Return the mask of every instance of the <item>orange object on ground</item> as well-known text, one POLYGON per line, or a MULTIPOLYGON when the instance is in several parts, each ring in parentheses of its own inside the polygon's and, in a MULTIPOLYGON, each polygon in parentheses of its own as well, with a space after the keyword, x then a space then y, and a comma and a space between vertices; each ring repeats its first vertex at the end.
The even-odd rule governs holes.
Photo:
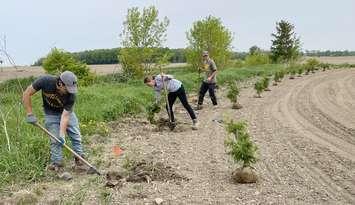
POLYGON ((123 151, 119 146, 115 145, 114 147, 113 145, 113 153, 115 156, 119 156, 123 151))

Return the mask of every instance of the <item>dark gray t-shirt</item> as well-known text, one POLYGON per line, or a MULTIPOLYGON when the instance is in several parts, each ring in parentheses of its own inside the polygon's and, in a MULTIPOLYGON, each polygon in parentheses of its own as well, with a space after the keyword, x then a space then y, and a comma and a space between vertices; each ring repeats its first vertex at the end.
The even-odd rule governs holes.
POLYGON ((42 90, 42 96, 43 102, 44 112, 49 115, 53 115, 61 114, 65 108, 66 111, 72 112, 75 101, 76 96, 75 94, 71 94, 69 93, 64 95, 60 95, 57 91, 56 85, 58 81, 58 77, 53 76, 49 75, 45 75, 40 77, 32 83, 32 87, 37 91, 42 90))
POLYGON ((212 59, 208 58, 208 59, 203 61, 203 68, 206 74, 205 75, 204 81, 208 83, 212 83, 216 83, 216 75, 214 76, 210 82, 207 81, 208 77, 210 77, 214 71, 215 72, 217 69, 215 62, 212 59))

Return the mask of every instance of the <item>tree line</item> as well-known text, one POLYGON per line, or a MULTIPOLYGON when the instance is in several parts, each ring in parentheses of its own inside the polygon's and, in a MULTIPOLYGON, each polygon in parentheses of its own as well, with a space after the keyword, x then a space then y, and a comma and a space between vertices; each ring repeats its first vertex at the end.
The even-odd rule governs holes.
POLYGON ((355 56, 355 51, 350 51, 346 50, 340 51, 335 51, 325 50, 327 51, 311 50, 313 51, 306 50, 303 55, 316 57, 325 56, 355 56))
MULTIPOLYGON (((119 62, 118 55, 120 51, 120 48, 113 48, 109 49, 98 49, 88 50, 77 52, 70 52, 71 55, 77 60, 89 65, 102 64, 118 64, 119 62)), ((182 48, 170 49, 172 48, 158 48, 159 52, 157 53, 169 53, 169 56, 168 61, 171 63, 186 63, 186 59, 185 52, 186 54, 186 49, 182 48)), ((33 66, 42 66, 45 58, 44 56, 33 63, 33 66)))

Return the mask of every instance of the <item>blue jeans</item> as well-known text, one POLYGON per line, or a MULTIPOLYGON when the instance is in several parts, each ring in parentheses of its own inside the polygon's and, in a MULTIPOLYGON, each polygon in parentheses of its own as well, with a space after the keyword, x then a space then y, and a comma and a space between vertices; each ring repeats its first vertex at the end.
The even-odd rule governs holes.
MULTIPOLYGON (((70 117, 67 129, 67 135, 70 137, 72 145, 73 150, 78 154, 82 156, 83 156, 83 151, 81 143, 81 136, 80 132, 78 119, 73 111, 70 115, 70 117)), ((48 131, 58 138, 61 136, 59 136, 60 128, 61 114, 55 115, 47 115, 46 113, 45 118, 45 126, 48 131)), ((62 145, 53 139, 51 139, 50 149, 51 155, 51 163, 57 163, 57 164, 61 163, 62 159, 62 145)))

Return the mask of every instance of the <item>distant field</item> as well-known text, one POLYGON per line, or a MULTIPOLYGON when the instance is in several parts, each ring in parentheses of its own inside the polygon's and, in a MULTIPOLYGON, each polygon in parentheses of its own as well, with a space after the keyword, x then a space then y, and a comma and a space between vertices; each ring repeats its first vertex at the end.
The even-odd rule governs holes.
MULTIPOLYGON (((315 58, 322 62, 326 63, 337 64, 347 63, 351 64, 355 64, 355 56, 341 56, 337 57, 313 57, 315 58)), ((312 57, 308 57, 306 58, 310 58, 312 57)))
MULTIPOLYGON (((3 67, 3 71, 0 70, 0 82, 10 79, 19 78, 21 78, 33 76, 39 76, 45 73, 42 67, 40 66, 20 66, 16 69, 13 67, 3 67)), ((117 72, 121 69, 119 64, 109 64, 107 65, 89 65, 92 71, 99 75, 103 75, 112 73, 117 72)), ((168 67, 177 67, 184 66, 187 64, 183 63, 174 63, 167 66, 168 67)))

